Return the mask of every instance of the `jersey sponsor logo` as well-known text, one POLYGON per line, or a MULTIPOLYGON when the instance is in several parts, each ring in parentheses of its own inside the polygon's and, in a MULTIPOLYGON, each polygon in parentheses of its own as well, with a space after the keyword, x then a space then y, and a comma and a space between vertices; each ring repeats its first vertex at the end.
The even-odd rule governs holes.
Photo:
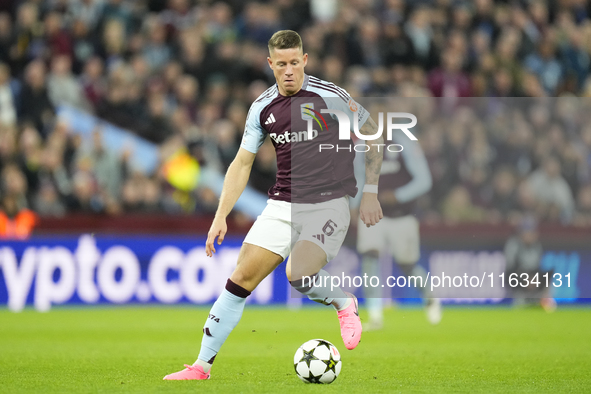
MULTIPOLYGON (((311 139, 308 138, 308 132, 306 131, 292 132, 286 131, 283 133, 270 133, 269 136, 275 143, 279 145, 287 143, 307 141, 311 139)), ((314 129, 312 132, 312 140, 318 136, 318 130, 314 129)))
POLYGON ((265 123, 265 125, 271 124, 276 122, 276 120, 273 114, 271 113, 267 119, 265 123))

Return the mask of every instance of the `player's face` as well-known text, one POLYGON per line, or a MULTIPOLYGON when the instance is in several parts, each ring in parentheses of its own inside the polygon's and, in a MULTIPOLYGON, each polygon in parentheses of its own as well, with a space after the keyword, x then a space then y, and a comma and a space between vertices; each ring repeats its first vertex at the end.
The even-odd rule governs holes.
POLYGON ((270 67, 273 71, 281 94, 285 96, 290 96, 295 94, 301 89, 304 78, 304 68, 307 63, 308 55, 303 53, 302 48, 290 48, 288 49, 276 49, 271 52, 268 61, 270 67))

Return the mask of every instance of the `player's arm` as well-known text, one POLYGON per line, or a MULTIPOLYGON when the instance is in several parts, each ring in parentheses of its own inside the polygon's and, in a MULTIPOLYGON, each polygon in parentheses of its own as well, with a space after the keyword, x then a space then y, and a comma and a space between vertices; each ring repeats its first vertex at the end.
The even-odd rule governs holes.
MULTIPOLYGON (((365 185, 371 185, 377 187, 383 159, 383 150, 379 150, 380 145, 384 146, 383 135, 369 144, 370 148, 365 154, 365 185)), ((363 192, 360 208, 360 218, 367 227, 377 224, 383 217, 382 209, 378 200, 376 192, 363 192)), ((375 135, 378 131, 378 127, 370 116, 360 129, 359 132, 364 135, 375 135)))
POLYGON ((509 273, 514 272, 517 267, 517 256, 519 249, 518 243, 514 238, 510 238, 506 243, 504 249, 505 260, 506 262, 505 271, 509 273))
POLYGON ((232 210, 236 202, 246 187, 254 160, 255 154, 241 147, 232 163, 230 165, 226 174, 222 191, 218 207, 206 241, 206 253, 210 258, 216 251, 214 244, 216 237, 218 238, 217 245, 221 244, 227 231, 226 218, 232 210))

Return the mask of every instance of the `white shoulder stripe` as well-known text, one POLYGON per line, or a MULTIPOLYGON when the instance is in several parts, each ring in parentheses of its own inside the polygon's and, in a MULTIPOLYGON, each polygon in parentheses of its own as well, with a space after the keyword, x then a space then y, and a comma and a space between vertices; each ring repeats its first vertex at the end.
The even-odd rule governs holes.
POLYGON ((331 87, 324 85, 320 85, 313 82, 309 82, 307 90, 317 92, 320 96, 327 97, 337 97, 347 103, 349 100, 349 96, 343 94, 337 90, 331 87))
POLYGON ((263 100, 274 95, 277 91, 277 86, 275 85, 273 85, 265 91, 254 101, 255 103, 263 100))
POLYGON ((314 80, 310 80, 309 85, 308 83, 308 88, 312 88, 321 89, 325 91, 329 91, 342 98, 347 103, 351 98, 349 94, 344 90, 340 88, 335 85, 324 82, 318 82, 314 80))
POLYGON ((316 77, 310 76, 310 80, 317 84, 324 85, 328 87, 334 88, 348 97, 350 96, 347 91, 331 82, 325 81, 320 79, 316 77))

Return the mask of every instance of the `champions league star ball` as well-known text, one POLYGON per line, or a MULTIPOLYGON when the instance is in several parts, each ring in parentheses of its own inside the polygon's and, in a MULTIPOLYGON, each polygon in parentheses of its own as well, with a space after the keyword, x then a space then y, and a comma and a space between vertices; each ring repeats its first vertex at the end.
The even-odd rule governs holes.
POLYGON ((340 354, 336 347, 331 343, 325 340, 319 339, 314 339, 306 342, 299 347, 294 356, 294 367, 297 375, 303 382, 307 383, 328 384, 333 382, 338 376, 341 370, 342 364, 340 354))

